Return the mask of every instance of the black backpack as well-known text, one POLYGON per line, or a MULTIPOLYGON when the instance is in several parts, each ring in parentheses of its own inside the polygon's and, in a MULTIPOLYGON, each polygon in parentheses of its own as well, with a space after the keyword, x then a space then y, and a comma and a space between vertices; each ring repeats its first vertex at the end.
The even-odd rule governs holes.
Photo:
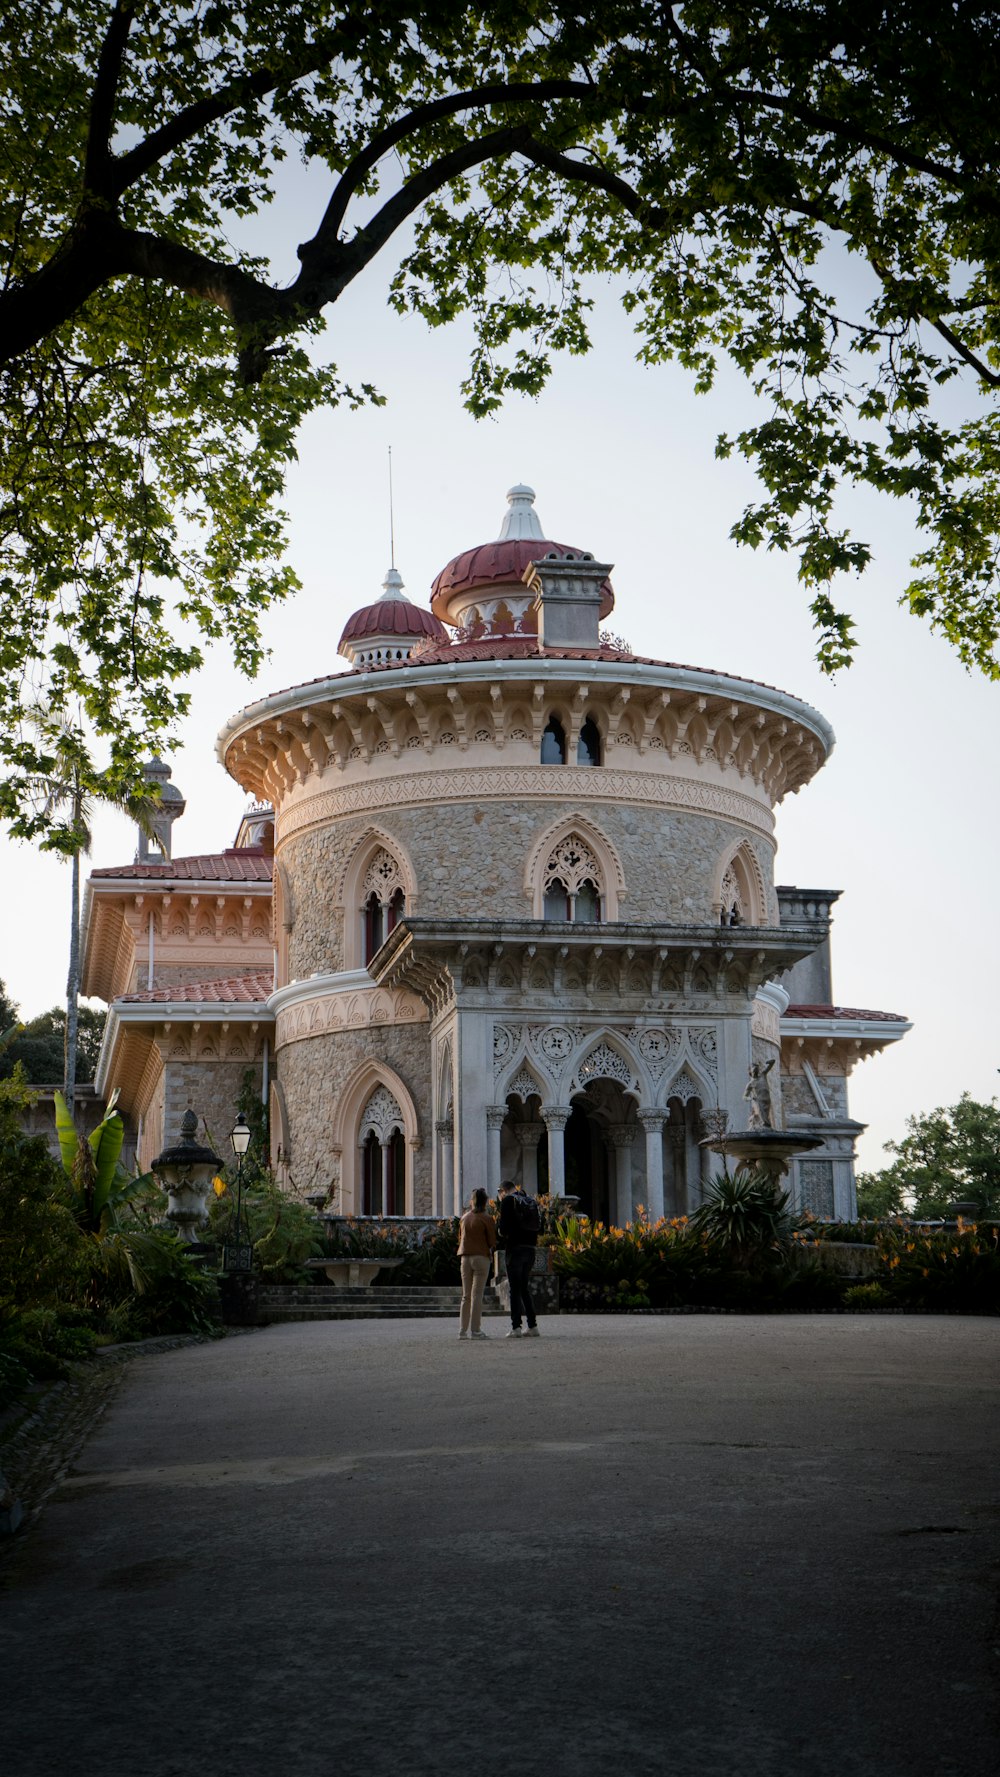
POLYGON ((521 1234, 538 1236, 542 1225, 538 1203, 536 1197, 514 1193, 512 1200, 515 1206, 519 1230, 521 1234))

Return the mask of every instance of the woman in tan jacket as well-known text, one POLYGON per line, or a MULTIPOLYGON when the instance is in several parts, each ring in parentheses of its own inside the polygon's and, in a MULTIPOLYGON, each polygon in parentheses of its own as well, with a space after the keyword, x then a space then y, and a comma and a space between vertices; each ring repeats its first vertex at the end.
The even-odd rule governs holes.
POLYGON ((459 1339, 470 1337, 477 1340, 489 1337, 480 1329, 484 1291, 497 1243, 496 1224, 487 1211, 488 1198, 485 1189, 474 1190, 471 1207, 460 1220, 458 1251, 461 1265, 462 1293, 459 1339))

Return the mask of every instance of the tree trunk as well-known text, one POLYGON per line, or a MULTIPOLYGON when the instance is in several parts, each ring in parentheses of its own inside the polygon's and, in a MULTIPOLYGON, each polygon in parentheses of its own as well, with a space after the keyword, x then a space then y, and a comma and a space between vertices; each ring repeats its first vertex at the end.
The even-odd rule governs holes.
POLYGON ((65 1037, 63 1094, 71 1115, 74 1111, 76 1062, 77 1057, 78 1003, 80 956, 79 905, 80 854, 78 849, 72 855, 71 927, 68 976, 67 981, 67 1011, 65 1037))

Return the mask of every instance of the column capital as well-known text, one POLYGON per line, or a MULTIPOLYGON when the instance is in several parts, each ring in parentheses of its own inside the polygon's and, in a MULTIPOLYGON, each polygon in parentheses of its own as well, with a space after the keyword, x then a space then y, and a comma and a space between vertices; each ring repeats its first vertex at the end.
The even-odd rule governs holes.
POLYGON ((535 1121, 520 1122, 514 1125, 514 1133, 520 1145, 524 1148, 537 1146, 543 1132, 543 1123, 535 1121))
POLYGON ((633 1145, 638 1128, 633 1124, 619 1123, 609 1125, 607 1132, 610 1144, 617 1148, 629 1148, 633 1145))
POLYGON ((572 1106, 549 1106, 541 1108, 541 1116, 547 1129, 551 1132, 560 1133, 564 1131, 572 1113, 572 1106))
POLYGON ((435 1125, 437 1136, 445 1143, 452 1144, 454 1139, 454 1131, 453 1124, 451 1119, 438 1119, 435 1125))
POLYGON ((661 1131, 669 1113, 665 1108, 653 1107, 641 1107, 637 1113, 638 1120, 645 1132, 655 1134, 661 1131))
POLYGON ((501 1130, 508 1113, 506 1105, 488 1105, 485 1110, 487 1126, 488 1130, 501 1130))

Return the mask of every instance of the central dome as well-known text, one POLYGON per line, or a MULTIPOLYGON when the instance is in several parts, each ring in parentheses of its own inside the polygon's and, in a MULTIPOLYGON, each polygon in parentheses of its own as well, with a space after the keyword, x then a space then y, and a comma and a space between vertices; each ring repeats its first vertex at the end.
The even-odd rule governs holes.
MULTIPOLYGON (((546 538, 534 507, 535 491, 522 483, 507 491, 508 509, 498 539, 475 546, 456 556, 441 570, 432 583, 431 609, 440 620, 472 633, 535 633, 537 620, 531 610, 532 598, 521 578, 530 563, 548 555, 580 559, 583 550, 546 538)), ((605 619, 614 607, 614 593, 609 579, 601 587, 600 618, 605 619)))

